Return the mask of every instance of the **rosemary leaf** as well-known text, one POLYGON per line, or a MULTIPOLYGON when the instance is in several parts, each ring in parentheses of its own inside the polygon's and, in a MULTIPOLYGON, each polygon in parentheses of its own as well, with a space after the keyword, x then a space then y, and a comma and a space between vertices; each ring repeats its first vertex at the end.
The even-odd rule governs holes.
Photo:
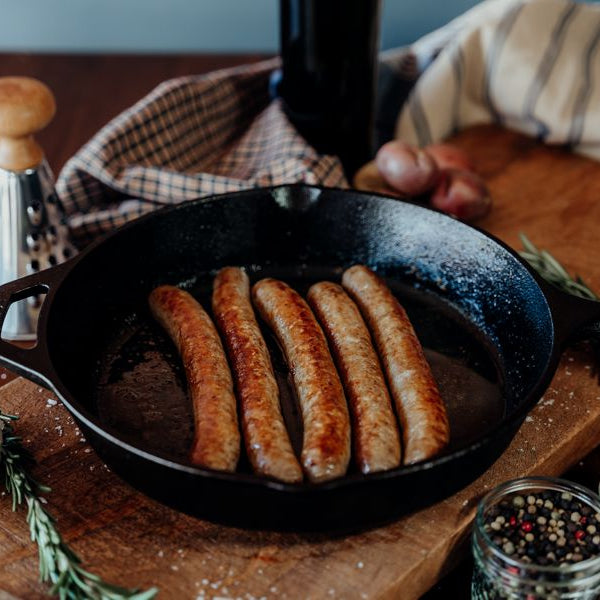
POLYGON ((523 233, 520 233, 520 238, 526 252, 527 252, 534 256, 538 254, 538 253, 537 249, 523 233))
POLYGON ((66 600, 151 600, 159 591, 155 588, 144 591, 119 587, 105 582, 97 575, 87 572, 81 565, 81 560, 62 538, 56 526, 55 519, 44 508, 41 494, 49 492, 50 488, 39 483, 30 476, 28 468, 32 461, 32 457, 22 445, 20 438, 14 434, 12 423, 17 417, 5 414, 0 409, 0 480, 3 480, 7 491, 11 497, 14 512, 25 503, 27 508, 27 520, 32 541, 38 545, 40 581, 50 584, 50 594, 66 600))
POLYGON ((548 251, 539 249, 521 232, 520 237, 524 250, 519 253, 543 278, 552 283, 564 291, 571 294, 592 300, 600 300, 600 297, 577 275, 573 278, 567 271, 548 251))
POLYGON ((553 273, 560 279, 567 281, 571 281, 571 277, 561 264, 549 253, 545 250, 541 250, 540 254, 548 268, 552 269, 553 273))

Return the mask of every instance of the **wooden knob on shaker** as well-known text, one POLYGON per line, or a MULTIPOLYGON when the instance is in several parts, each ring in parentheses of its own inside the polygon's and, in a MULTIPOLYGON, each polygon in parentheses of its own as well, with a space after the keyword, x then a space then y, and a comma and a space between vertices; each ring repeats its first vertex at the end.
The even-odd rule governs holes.
POLYGON ((44 128, 53 118, 56 108, 54 96, 49 88, 44 84, 36 79, 25 77, 0 77, 0 168, 13 171, 20 171, 38 166, 43 159, 43 151, 33 137, 34 133, 44 128))

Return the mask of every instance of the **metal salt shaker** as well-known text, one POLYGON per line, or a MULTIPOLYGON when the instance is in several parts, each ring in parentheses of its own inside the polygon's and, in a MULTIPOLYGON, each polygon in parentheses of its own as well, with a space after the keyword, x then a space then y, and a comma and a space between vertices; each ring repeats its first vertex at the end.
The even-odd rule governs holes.
MULTIPOLYGON (((34 79, 23 77, 0 77, 0 285, 60 263, 76 253, 69 241, 63 213, 55 191, 53 175, 44 157, 43 151, 33 137, 34 133, 44 128, 53 118, 55 111, 55 101, 52 93, 46 85, 34 79)), ((31 297, 11 305, 4 322, 1 337, 8 340, 34 340, 41 298, 31 297)))

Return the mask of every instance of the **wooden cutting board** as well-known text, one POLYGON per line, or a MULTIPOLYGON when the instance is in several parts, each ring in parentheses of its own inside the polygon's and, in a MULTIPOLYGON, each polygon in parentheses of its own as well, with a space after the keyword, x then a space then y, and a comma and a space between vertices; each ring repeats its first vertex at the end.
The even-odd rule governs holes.
MULTIPOLYGON (((17 377, 0 388, 0 408, 21 415, 17 428, 39 462, 35 474, 54 489, 47 497, 49 509, 58 519, 61 531, 84 559, 89 568, 116 582, 133 586, 159 586, 162 598, 403 598, 417 598, 431 587, 463 551, 474 511, 480 496, 503 480, 531 473, 556 475, 565 471, 600 443, 600 387, 593 373, 592 356, 584 347, 567 351, 548 391, 526 421, 508 450, 485 475, 457 495, 387 526, 347 537, 252 532, 219 526, 185 516, 142 496, 109 471, 85 442, 65 409, 46 390, 17 377)), ((600 164, 561 151, 546 148, 529 139, 494 127, 481 127, 462 133, 455 141, 471 153, 490 186, 495 204, 492 214, 478 224, 518 248, 518 231, 524 231, 534 243, 547 248, 571 270, 576 270, 593 287, 600 290, 600 248, 596 224, 600 222, 600 164)), ((24 515, 12 515, 9 502, 0 498, 0 588, 19 598, 44 598, 44 588, 37 583, 37 552, 29 541, 24 515)), ((0 370, 0 384, 9 380, 4 371, 0 370)))

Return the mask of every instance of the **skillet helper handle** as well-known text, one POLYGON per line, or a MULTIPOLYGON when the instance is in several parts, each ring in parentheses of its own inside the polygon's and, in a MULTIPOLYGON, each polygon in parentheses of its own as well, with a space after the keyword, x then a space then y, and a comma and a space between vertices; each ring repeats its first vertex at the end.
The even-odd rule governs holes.
POLYGON ((0 332, 10 306, 15 302, 45 293, 37 323, 37 340, 33 346, 27 348, 23 343, 15 344, 0 338, 0 364, 15 372, 44 386, 48 386, 50 362, 46 341, 45 328, 50 297, 56 283, 62 279, 62 272, 66 265, 59 265, 0 286, 0 332))
POLYGON ((583 340, 593 340, 600 343, 600 301, 583 298, 562 291, 550 285, 549 294, 554 315, 554 320, 556 328, 556 339, 562 344, 583 340))

